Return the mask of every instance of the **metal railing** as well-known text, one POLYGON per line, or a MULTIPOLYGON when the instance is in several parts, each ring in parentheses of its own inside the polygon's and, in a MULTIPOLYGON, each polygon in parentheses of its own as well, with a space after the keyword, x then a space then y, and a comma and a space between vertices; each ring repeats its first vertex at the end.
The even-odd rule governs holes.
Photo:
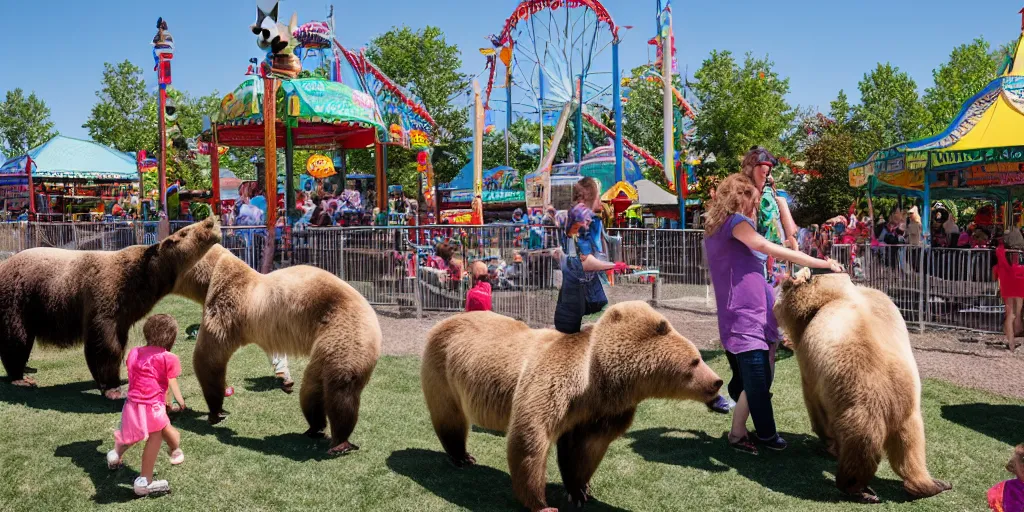
MULTIPOLYGON (((559 261, 560 229, 519 225, 351 227, 312 228, 285 236, 278 229, 275 262, 279 265, 308 264, 321 268, 348 282, 376 306, 388 306, 427 311, 462 311, 470 284, 469 265, 478 260, 487 263, 492 275, 492 303, 495 311, 535 325, 550 325, 561 279, 559 261), (444 265, 435 265, 435 245, 443 239, 455 246, 455 255, 444 265)), ((898 245, 838 245, 831 245, 830 256, 845 265, 854 282, 882 291, 892 299, 909 324, 923 330, 927 326, 994 332, 1002 331, 1004 307, 991 271, 996 257, 991 249, 953 249, 898 245)), ((692 303, 713 304, 701 230, 608 229, 607 250, 612 261, 623 261, 639 270, 633 275, 613 276, 605 287, 610 303, 627 300, 652 300, 661 305, 692 303)), ((157 222, 128 222, 74 223, 0 222, 0 260, 33 246, 88 250, 118 250, 136 244, 151 244, 157 241, 157 222)), ((254 269, 261 269, 268 232, 262 227, 223 226, 223 245, 254 269)), ((1020 252, 1009 252, 1019 260, 1020 252)))

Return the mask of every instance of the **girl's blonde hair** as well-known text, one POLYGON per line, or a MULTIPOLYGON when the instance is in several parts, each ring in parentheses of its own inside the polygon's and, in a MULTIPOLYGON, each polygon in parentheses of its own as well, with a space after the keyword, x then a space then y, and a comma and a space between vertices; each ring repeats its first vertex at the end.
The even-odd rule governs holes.
POLYGON ((718 185, 714 201, 710 201, 705 217, 705 235, 709 236, 714 234, 725 222, 730 215, 737 213, 750 217, 760 196, 751 178, 740 172, 729 176, 718 185))

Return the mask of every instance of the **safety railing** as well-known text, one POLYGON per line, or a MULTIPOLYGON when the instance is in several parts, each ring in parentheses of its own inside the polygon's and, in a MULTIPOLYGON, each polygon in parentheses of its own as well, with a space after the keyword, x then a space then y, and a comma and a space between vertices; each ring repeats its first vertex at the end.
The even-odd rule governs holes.
MULTIPOLYGON (((277 232, 277 265, 310 264, 343 278, 376 306, 395 306, 423 311, 461 312, 471 283, 469 268, 473 262, 483 261, 491 273, 493 310, 537 326, 550 324, 561 280, 559 256, 562 233, 557 228, 516 225, 314 228, 290 233, 288 238, 277 232), (435 247, 445 240, 455 249, 449 261, 440 262, 435 247)), ((991 249, 953 249, 898 245, 835 245, 830 247, 830 256, 845 265, 854 282, 879 290, 889 296, 912 327, 945 327, 987 332, 1002 332, 1004 307, 991 271, 996 257, 991 249)), ((695 303, 711 304, 713 299, 703 247, 702 231, 610 228, 605 242, 610 260, 623 261, 636 269, 633 274, 612 276, 605 287, 610 303, 628 300, 654 300, 660 305, 695 303)), ((136 244, 151 244, 157 242, 157 222, 128 222, 74 223, 0 222, 0 261, 30 247, 50 247, 85 250, 118 250, 136 244)), ((223 226, 222 245, 253 268, 261 270, 268 233, 264 227, 223 226)), ((1010 252, 1011 257, 1021 259, 1020 253, 1010 252)))

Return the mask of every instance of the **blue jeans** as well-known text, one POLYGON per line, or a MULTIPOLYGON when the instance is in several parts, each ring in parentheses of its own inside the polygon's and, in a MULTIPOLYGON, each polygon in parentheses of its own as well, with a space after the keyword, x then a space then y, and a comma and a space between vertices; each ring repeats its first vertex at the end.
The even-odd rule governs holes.
POLYGON ((566 258, 562 265, 563 277, 554 316, 554 324, 556 329, 562 333, 571 334, 580 332, 583 316, 600 312, 608 302, 600 280, 596 274, 584 272, 579 258, 566 258))
POLYGON ((765 440, 773 439, 777 435, 777 430, 772 406, 770 389, 773 382, 773 371, 769 350, 753 350, 736 354, 727 351, 726 355, 732 372, 732 377, 728 385, 728 391, 731 398, 738 402, 741 392, 746 392, 750 414, 759 438, 765 440))

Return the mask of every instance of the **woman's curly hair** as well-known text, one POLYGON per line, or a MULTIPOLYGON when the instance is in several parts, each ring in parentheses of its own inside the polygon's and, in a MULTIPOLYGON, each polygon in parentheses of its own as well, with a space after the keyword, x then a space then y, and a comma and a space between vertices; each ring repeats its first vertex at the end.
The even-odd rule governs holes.
POLYGON ((737 213, 747 216, 751 216, 760 196, 752 180, 744 174, 736 173, 725 178, 717 187, 714 200, 710 201, 705 215, 705 236, 711 236, 722 226, 730 215, 737 213))

